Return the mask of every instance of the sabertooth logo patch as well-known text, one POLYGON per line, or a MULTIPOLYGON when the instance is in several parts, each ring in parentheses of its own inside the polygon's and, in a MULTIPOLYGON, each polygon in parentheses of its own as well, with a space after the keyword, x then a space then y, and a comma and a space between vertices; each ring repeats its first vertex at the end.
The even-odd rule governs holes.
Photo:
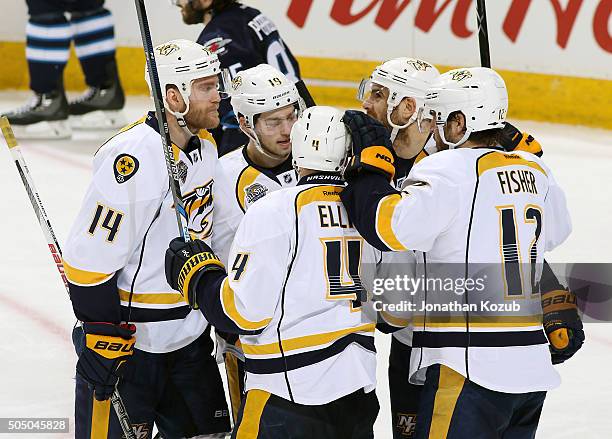
POLYGON ((472 78, 472 76, 473 76, 471 72, 467 70, 458 70, 460 71, 456 71, 451 74, 451 79, 455 81, 459 82, 465 79, 472 78))
POLYGON ((203 185, 195 188, 190 192, 183 195, 183 200, 188 217, 189 228, 190 234, 199 239, 203 240, 207 238, 211 235, 212 229, 213 197, 213 185, 214 181, 212 179, 203 185))
POLYGON ((231 86, 234 91, 236 91, 242 84, 243 83, 242 78, 241 76, 236 76, 232 81, 231 86))
POLYGON ((179 46, 173 43, 168 43, 170 44, 164 44, 160 46, 159 45, 156 49, 161 56, 167 56, 175 52, 180 50, 179 46))
POLYGON ((121 184, 127 181, 135 175, 139 168, 139 164, 138 160, 134 157, 130 155, 126 154, 122 154, 117 157, 114 162, 113 168, 115 177, 117 183, 121 184))
POLYGON ((412 59, 407 62, 416 70, 419 71, 425 71, 430 68, 432 68, 432 66, 428 63, 424 61, 416 59, 412 59))
POLYGON ((259 183, 255 183, 245 188, 245 193, 246 205, 250 205, 256 201, 264 197, 268 192, 268 188, 263 185, 259 183))

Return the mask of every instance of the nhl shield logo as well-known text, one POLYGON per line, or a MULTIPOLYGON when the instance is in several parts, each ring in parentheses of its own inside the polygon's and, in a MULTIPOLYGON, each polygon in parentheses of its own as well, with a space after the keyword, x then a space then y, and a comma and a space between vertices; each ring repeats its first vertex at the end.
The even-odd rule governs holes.
POLYGON ((156 49, 161 56, 167 56, 179 50, 180 50, 179 46, 173 43, 168 43, 157 47, 156 49))
POLYGON ((451 79, 455 81, 459 82, 465 79, 471 78, 472 77, 472 73, 467 70, 458 70, 460 71, 456 71, 451 74, 451 79))
POLYGON ((139 168, 139 164, 138 160, 134 157, 128 154, 120 154, 115 160, 113 166, 114 175, 117 183, 121 184, 127 181, 135 175, 139 168))

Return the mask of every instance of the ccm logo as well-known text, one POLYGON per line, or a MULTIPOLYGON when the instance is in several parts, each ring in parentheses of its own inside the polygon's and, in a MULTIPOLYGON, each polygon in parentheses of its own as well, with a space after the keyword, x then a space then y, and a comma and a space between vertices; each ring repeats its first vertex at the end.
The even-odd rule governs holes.
POLYGON ((392 163, 392 159, 388 156, 384 155, 380 153, 376 153, 375 158, 384 160, 385 161, 389 163, 392 163))
POLYGON ((133 350, 134 343, 125 343, 127 344, 119 343, 110 343, 105 341, 99 340, 94 344, 94 349, 105 350, 119 352, 129 352, 133 350))

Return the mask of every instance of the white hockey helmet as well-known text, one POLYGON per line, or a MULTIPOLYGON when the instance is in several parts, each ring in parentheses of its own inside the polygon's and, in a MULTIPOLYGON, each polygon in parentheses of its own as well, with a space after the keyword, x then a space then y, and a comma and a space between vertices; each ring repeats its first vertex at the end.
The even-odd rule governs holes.
POLYGON ((472 133, 492 129, 500 129, 504 127, 508 108, 508 95, 504 80, 497 72, 489 68, 481 67, 454 69, 440 76, 438 80, 430 87, 425 99, 425 111, 431 111, 436 113, 436 122, 441 138, 450 148, 454 148, 464 143, 472 133), (449 116, 452 112, 461 112, 465 116, 466 126, 466 132, 462 139, 455 143, 448 142, 444 135, 444 128, 449 116))
POLYGON ((405 125, 398 125, 392 122, 391 115, 394 110, 405 97, 415 98, 417 109, 422 107, 427 89, 441 75, 436 67, 425 61, 415 58, 401 57, 386 61, 375 68, 370 78, 361 81, 357 97, 360 101, 364 101, 371 89, 373 83, 386 87, 389 91, 389 96, 387 100, 387 121, 392 128, 392 139, 394 140, 399 130, 407 127, 416 120, 417 110, 405 125))
MULTIPOLYGON (((198 43, 183 39, 176 39, 154 47, 154 53, 162 95, 164 99, 164 104, 168 111, 176 117, 181 126, 185 126, 184 116, 189 112, 189 98, 191 94, 192 82, 197 79, 219 75, 219 94, 223 98, 228 96, 225 92, 228 81, 227 72, 221 70, 220 63, 218 56, 198 43), (177 87, 186 104, 186 109, 182 112, 175 112, 169 109, 165 97, 165 93, 167 85, 173 85, 177 87)), ((151 92, 151 85, 149 75, 148 66, 145 66, 145 79, 151 92)))
POLYGON ((342 120, 344 112, 332 107, 324 106, 314 106, 305 110, 293 127, 291 134, 293 161, 293 166, 297 167, 321 171, 342 172, 346 165, 351 145, 350 136, 342 120))
POLYGON ((237 118, 244 116, 247 130, 243 131, 254 141, 257 148, 260 152, 270 157, 277 158, 263 147, 255 131, 255 117, 260 114, 282 108, 291 105, 295 105, 299 116, 306 106, 293 82, 273 66, 266 64, 261 64, 255 67, 241 71, 232 79, 230 94, 232 107, 237 118))

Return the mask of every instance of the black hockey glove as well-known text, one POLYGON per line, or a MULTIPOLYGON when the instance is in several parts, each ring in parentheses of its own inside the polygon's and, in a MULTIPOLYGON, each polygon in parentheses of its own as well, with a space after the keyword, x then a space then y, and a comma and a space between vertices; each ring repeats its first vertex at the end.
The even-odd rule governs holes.
POLYGON ((571 291, 565 290, 554 290, 542 294, 543 322, 544 328, 550 343, 550 349, 553 364, 558 364, 563 362, 570 358, 582 347, 585 337, 581 320, 578 314, 576 296, 571 291))
POLYGON ((197 296, 196 292, 197 288, 197 281, 206 271, 221 271, 225 273, 225 267, 217 257, 209 246, 203 241, 197 239, 186 243, 182 238, 175 238, 170 243, 165 256, 165 271, 166 279, 170 286, 181 293, 188 304, 194 309, 198 309, 197 296))
POLYGON ((532 136, 528 133, 519 131, 517 128, 508 122, 506 122, 499 139, 499 144, 507 151, 524 151, 532 153, 540 157, 543 153, 540 143, 532 136))
POLYGON ((88 323, 84 322, 82 327, 85 334, 85 345, 79 356, 76 368, 77 374, 84 379, 93 390, 95 398, 100 401, 106 400, 110 398, 120 377, 123 373, 127 362, 133 353, 135 341, 134 334, 137 328, 133 325, 117 325, 110 323, 88 323))
POLYGON ((352 150, 353 156, 344 172, 344 176, 347 181, 354 177, 363 171, 368 171, 381 174, 391 181, 395 173, 394 163, 395 159, 389 130, 383 125, 375 119, 360 111, 352 110, 347 110, 343 117, 343 121, 347 128, 352 138, 352 150))

